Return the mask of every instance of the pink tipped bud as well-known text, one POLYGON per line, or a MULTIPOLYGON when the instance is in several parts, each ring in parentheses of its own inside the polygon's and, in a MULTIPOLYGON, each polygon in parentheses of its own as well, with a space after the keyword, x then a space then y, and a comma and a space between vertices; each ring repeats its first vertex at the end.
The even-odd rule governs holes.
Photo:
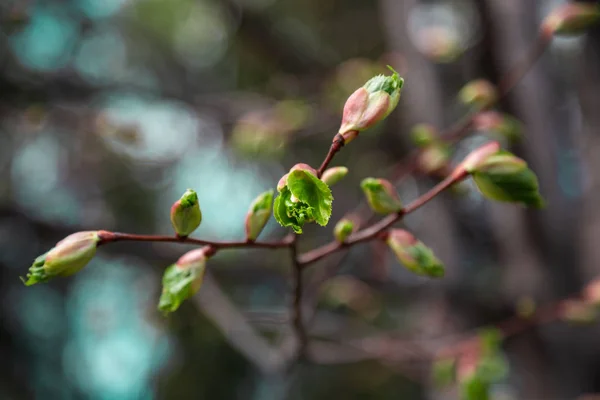
POLYGON ((444 266, 431 250, 418 240, 408 231, 400 229, 392 229, 387 236, 386 242, 401 263, 409 270, 414 273, 431 277, 440 277, 444 276, 445 272, 444 266))
POLYGON ((252 203, 245 218, 245 231, 247 240, 252 241, 256 239, 260 235, 270 216, 273 199, 273 191, 271 190, 260 194, 252 203))
POLYGON ((347 100, 344 107, 342 120, 340 128, 338 132, 344 139, 344 143, 346 144, 355 138, 359 132, 368 129, 388 116, 397 105, 400 97, 400 92, 403 85, 403 79, 393 70, 393 74, 389 76, 380 75, 373 78, 366 83, 363 87, 356 90, 347 100))
POLYGON ((167 268, 163 276, 162 283, 163 287, 159 302, 158 308, 166 314, 175 311, 183 301, 193 296, 200 289, 203 279, 206 267, 206 261, 215 253, 215 249, 209 246, 187 252, 178 261, 167 268))
POLYGON ((499 152, 500 150, 500 145, 497 141, 492 141, 478 148, 470 153, 462 162, 458 167, 467 172, 471 173, 475 170, 489 157, 499 152))
POLYGON ((496 102, 498 98, 498 94, 495 86, 488 81, 483 79, 479 79, 470 82, 461 89, 458 96, 460 101, 464 104, 468 106, 480 108, 487 108, 496 102))
POLYGON ((367 200, 373 211, 383 214, 388 214, 401 211, 402 207, 402 203, 394 187, 389 181, 383 179, 367 178, 361 182, 361 187, 367 199, 367 200))
POLYGON ((331 186, 337 183, 341 180, 346 176, 348 172, 348 168, 342 166, 340 167, 335 167, 327 169, 322 175, 321 180, 329 186, 331 186))
POLYGON ((553 34, 564 35, 574 35, 584 33, 590 27, 600 21, 600 7, 598 4, 578 2, 571 2, 558 7, 549 14, 542 23, 542 31, 549 35, 553 34))
POLYGON ((278 182, 277 187, 277 191, 280 192, 286 187, 287 183, 287 179, 289 174, 286 174, 282 176, 278 182))
POLYGON ((576 324, 589 324, 597 321, 598 311, 594 306, 585 302, 577 300, 566 300, 561 304, 560 313, 561 318, 565 321, 576 324))
POLYGON ((97 231, 82 231, 68 236, 64 239, 57 243, 55 247, 45 254, 37 258, 27 274, 27 280, 23 282, 28 286, 41 282, 44 282, 56 276, 68 276, 76 273, 88 264, 95 254, 100 239, 97 231))
POLYGON ((201 224, 202 218, 202 214, 200 209, 197 195, 195 191, 191 189, 188 189, 179 200, 175 202, 171 208, 170 216, 172 225, 177 235, 181 237, 185 237, 192 233, 201 224))
POLYGON ((473 126, 475 130, 486 131, 497 134, 511 141, 514 141, 519 138, 522 129, 520 121, 510 115, 501 113, 494 111, 487 111, 485 112, 481 112, 473 117, 473 126))
POLYGON ((309 165, 304 163, 298 163, 291 168, 289 172, 291 173, 292 172, 298 170, 305 171, 310 173, 315 176, 317 176, 317 171, 309 165))
POLYGON ((450 156, 450 152, 447 146, 442 143, 434 143, 422 149, 418 157, 418 163, 420 170, 427 174, 435 174, 445 169, 449 164, 450 156))

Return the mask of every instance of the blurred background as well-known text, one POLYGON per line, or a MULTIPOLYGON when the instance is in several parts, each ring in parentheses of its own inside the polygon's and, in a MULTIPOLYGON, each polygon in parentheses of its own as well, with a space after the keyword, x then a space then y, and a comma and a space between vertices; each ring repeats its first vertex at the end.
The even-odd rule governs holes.
MULTIPOLYGON (((453 399, 457 393, 437 389, 427 377, 427 365, 418 357, 477 327, 499 322, 534 304, 546 304, 574 294, 599 273, 600 247, 600 29, 583 36, 554 39, 546 52, 498 108, 522 121, 522 138, 507 144, 536 171, 548 207, 540 212, 486 201, 468 185, 439 197, 403 222, 447 264, 446 278, 434 281, 409 274, 380 243, 365 244, 322 261, 308 271, 305 305, 314 358, 285 371, 282 361, 293 337, 289 322, 290 262, 286 251, 245 250, 221 252, 210 263, 210 272, 199 294, 166 319, 156 310, 162 270, 187 250, 182 245, 119 243, 101 248, 92 263, 76 276, 26 288, 19 280, 34 259, 74 230, 101 229, 138 233, 170 233, 169 207, 187 187, 197 190, 205 219, 195 237, 219 240, 242 240, 244 216, 253 197, 270 188, 297 161, 319 166, 339 126, 341 110, 348 94, 391 64, 406 80, 398 109, 385 121, 340 151, 332 164, 349 166, 349 176, 334 188, 333 223, 363 201, 359 181, 368 176, 389 177, 412 148, 408 132, 415 123, 430 123, 442 130, 467 112, 455 95, 464 84, 479 77, 495 82, 526 53, 544 16, 563 0, 1 0, 0 5, 0 379, 0 399, 453 399)), ((502 347, 511 371, 492 391, 497 399, 569 399, 600 391, 600 330, 596 324, 575 327, 558 322, 509 338, 502 347)), ((403 199, 412 200, 436 182, 434 178, 412 175, 397 184, 403 199)), ((302 251, 330 241, 332 224, 328 227, 309 226, 299 242, 302 251)), ((452 158, 456 161, 495 133, 483 129, 458 144, 452 158)), ((263 239, 281 239, 285 232, 271 219, 263 239)))

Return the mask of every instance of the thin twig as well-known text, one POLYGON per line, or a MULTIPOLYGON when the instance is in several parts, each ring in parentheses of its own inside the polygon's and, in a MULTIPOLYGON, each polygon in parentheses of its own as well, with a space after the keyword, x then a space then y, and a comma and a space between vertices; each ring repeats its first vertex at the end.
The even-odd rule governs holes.
POLYGON ((415 200, 400 211, 390 215, 376 223, 352 235, 343 243, 333 241, 325 245, 305 253, 298 257, 299 262, 303 268, 319 260, 344 248, 373 239, 406 215, 411 213, 425 204, 441 193, 441 192, 463 179, 467 176, 466 172, 462 171, 460 173, 454 174, 449 176, 426 193, 415 200))
POLYGON ((103 231, 99 231, 100 240, 100 244, 123 241, 154 242, 168 242, 210 246, 216 249, 237 248, 259 248, 276 249, 290 247, 290 240, 288 236, 282 240, 271 242, 237 241, 210 241, 185 237, 158 235, 143 235, 115 232, 103 231))
POLYGON ((331 145, 327 155, 323 162, 317 171, 317 177, 320 178, 334 157, 341 149, 344 145, 344 139, 340 134, 336 134, 331 145))

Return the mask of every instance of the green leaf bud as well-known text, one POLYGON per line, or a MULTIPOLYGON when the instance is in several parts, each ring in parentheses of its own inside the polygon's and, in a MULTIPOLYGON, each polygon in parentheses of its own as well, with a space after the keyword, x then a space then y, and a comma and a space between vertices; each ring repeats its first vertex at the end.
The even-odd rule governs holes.
POLYGON ((100 241, 97 231, 82 231, 68 236, 56 244, 51 250, 37 258, 29 269, 26 280, 21 278, 27 286, 46 281, 57 276, 68 276, 76 273, 88 264, 95 254, 97 246, 100 241))
POLYGON ((404 80, 390 67, 393 73, 391 76, 378 75, 369 80, 364 86, 356 90, 347 100, 344 107, 342 120, 340 128, 338 132, 344 139, 344 143, 346 144, 356 137, 360 131, 368 129, 387 117, 395 108, 398 103, 404 80))
POLYGON ((414 125, 411 131, 411 139, 413 143, 418 147, 422 148, 427 146, 439 140, 439 135, 436 128, 432 125, 424 123, 414 125))
POLYGON ((407 269, 416 274, 436 278, 444 276, 445 272, 444 266, 441 262, 433 253, 431 249, 426 246, 420 241, 415 238, 411 233, 401 229, 393 229, 387 234, 386 242, 395 254, 397 258, 407 269))
POLYGON ((334 229, 334 236, 338 242, 342 243, 354 232, 355 228, 353 221, 346 219, 341 219, 336 225, 334 229))
POLYGON ((460 102, 470 107, 480 108, 487 108, 496 102, 498 98, 498 95, 496 87, 488 81, 483 79, 479 79, 467 83, 459 92, 458 97, 460 102))
POLYGON ((193 189, 188 189, 179 200, 175 202, 171 208, 170 216, 172 225, 177 235, 181 237, 186 237, 200 226, 202 219, 202 214, 199 205, 197 193, 193 189))
POLYGON ((393 186, 389 181, 383 179, 367 178, 361 182, 361 187, 372 210, 381 214, 388 214, 398 212, 402 209, 402 203, 396 191, 393 186))
POLYGON ((321 177, 322 181, 329 186, 331 186, 337 183, 341 180, 346 176, 348 172, 348 168, 342 166, 330 168, 325 171, 321 177))
POLYGON ((485 131, 507 139, 511 142, 515 142, 520 138, 522 130, 522 125, 519 120, 508 114, 501 113, 496 111, 488 111, 484 112, 481 112, 473 117, 473 125, 476 130, 485 131))
POLYGON ((252 203, 245 219, 245 231, 247 240, 253 241, 259 236, 266 224, 270 216, 274 194, 273 190, 269 190, 258 196, 252 203))

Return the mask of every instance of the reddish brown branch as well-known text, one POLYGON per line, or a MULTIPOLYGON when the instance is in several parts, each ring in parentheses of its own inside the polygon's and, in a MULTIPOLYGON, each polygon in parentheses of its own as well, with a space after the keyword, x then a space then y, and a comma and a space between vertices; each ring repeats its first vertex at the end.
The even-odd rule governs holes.
POLYGON ((152 242, 165 242, 180 243, 198 245, 208 245, 216 249, 237 248, 260 248, 275 249, 289 247, 291 243, 289 236, 282 240, 271 242, 237 241, 210 241, 185 237, 158 235, 143 235, 104 231, 99 231, 100 243, 101 244, 123 241, 152 242))
POLYGON ((292 315, 293 325, 298 345, 296 355, 296 359, 303 359, 306 355, 308 343, 308 335, 304 323, 302 308, 303 287, 302 266, 298 261, 297 250, 297 237, 295 234, 290 249, 291 256, 293 263, 293 292, 292 315))
POLYGON ((462 171, 460 173, 454 174, 449 176, 429 191, 412 202, 397 213, 390 215, 376 223, 350 236, 346 242, 342 244, 334 241, 303 254, 298 257, 299 262, 304 269, 309 264, 315 262, 346 247, 347 247, 376 238, 381 233, 391 226, 406 215, 413 212, 431 200, 443 191, 467 176, 466 172, 462 171))
POLYGON ((327 155, 323 162, 317 171, 317 177, 320 178, 336 154, 338 152, 339 152, 344 145, 344 140, 342 136, 338 134, 336 134, 331 145, 327 155))

